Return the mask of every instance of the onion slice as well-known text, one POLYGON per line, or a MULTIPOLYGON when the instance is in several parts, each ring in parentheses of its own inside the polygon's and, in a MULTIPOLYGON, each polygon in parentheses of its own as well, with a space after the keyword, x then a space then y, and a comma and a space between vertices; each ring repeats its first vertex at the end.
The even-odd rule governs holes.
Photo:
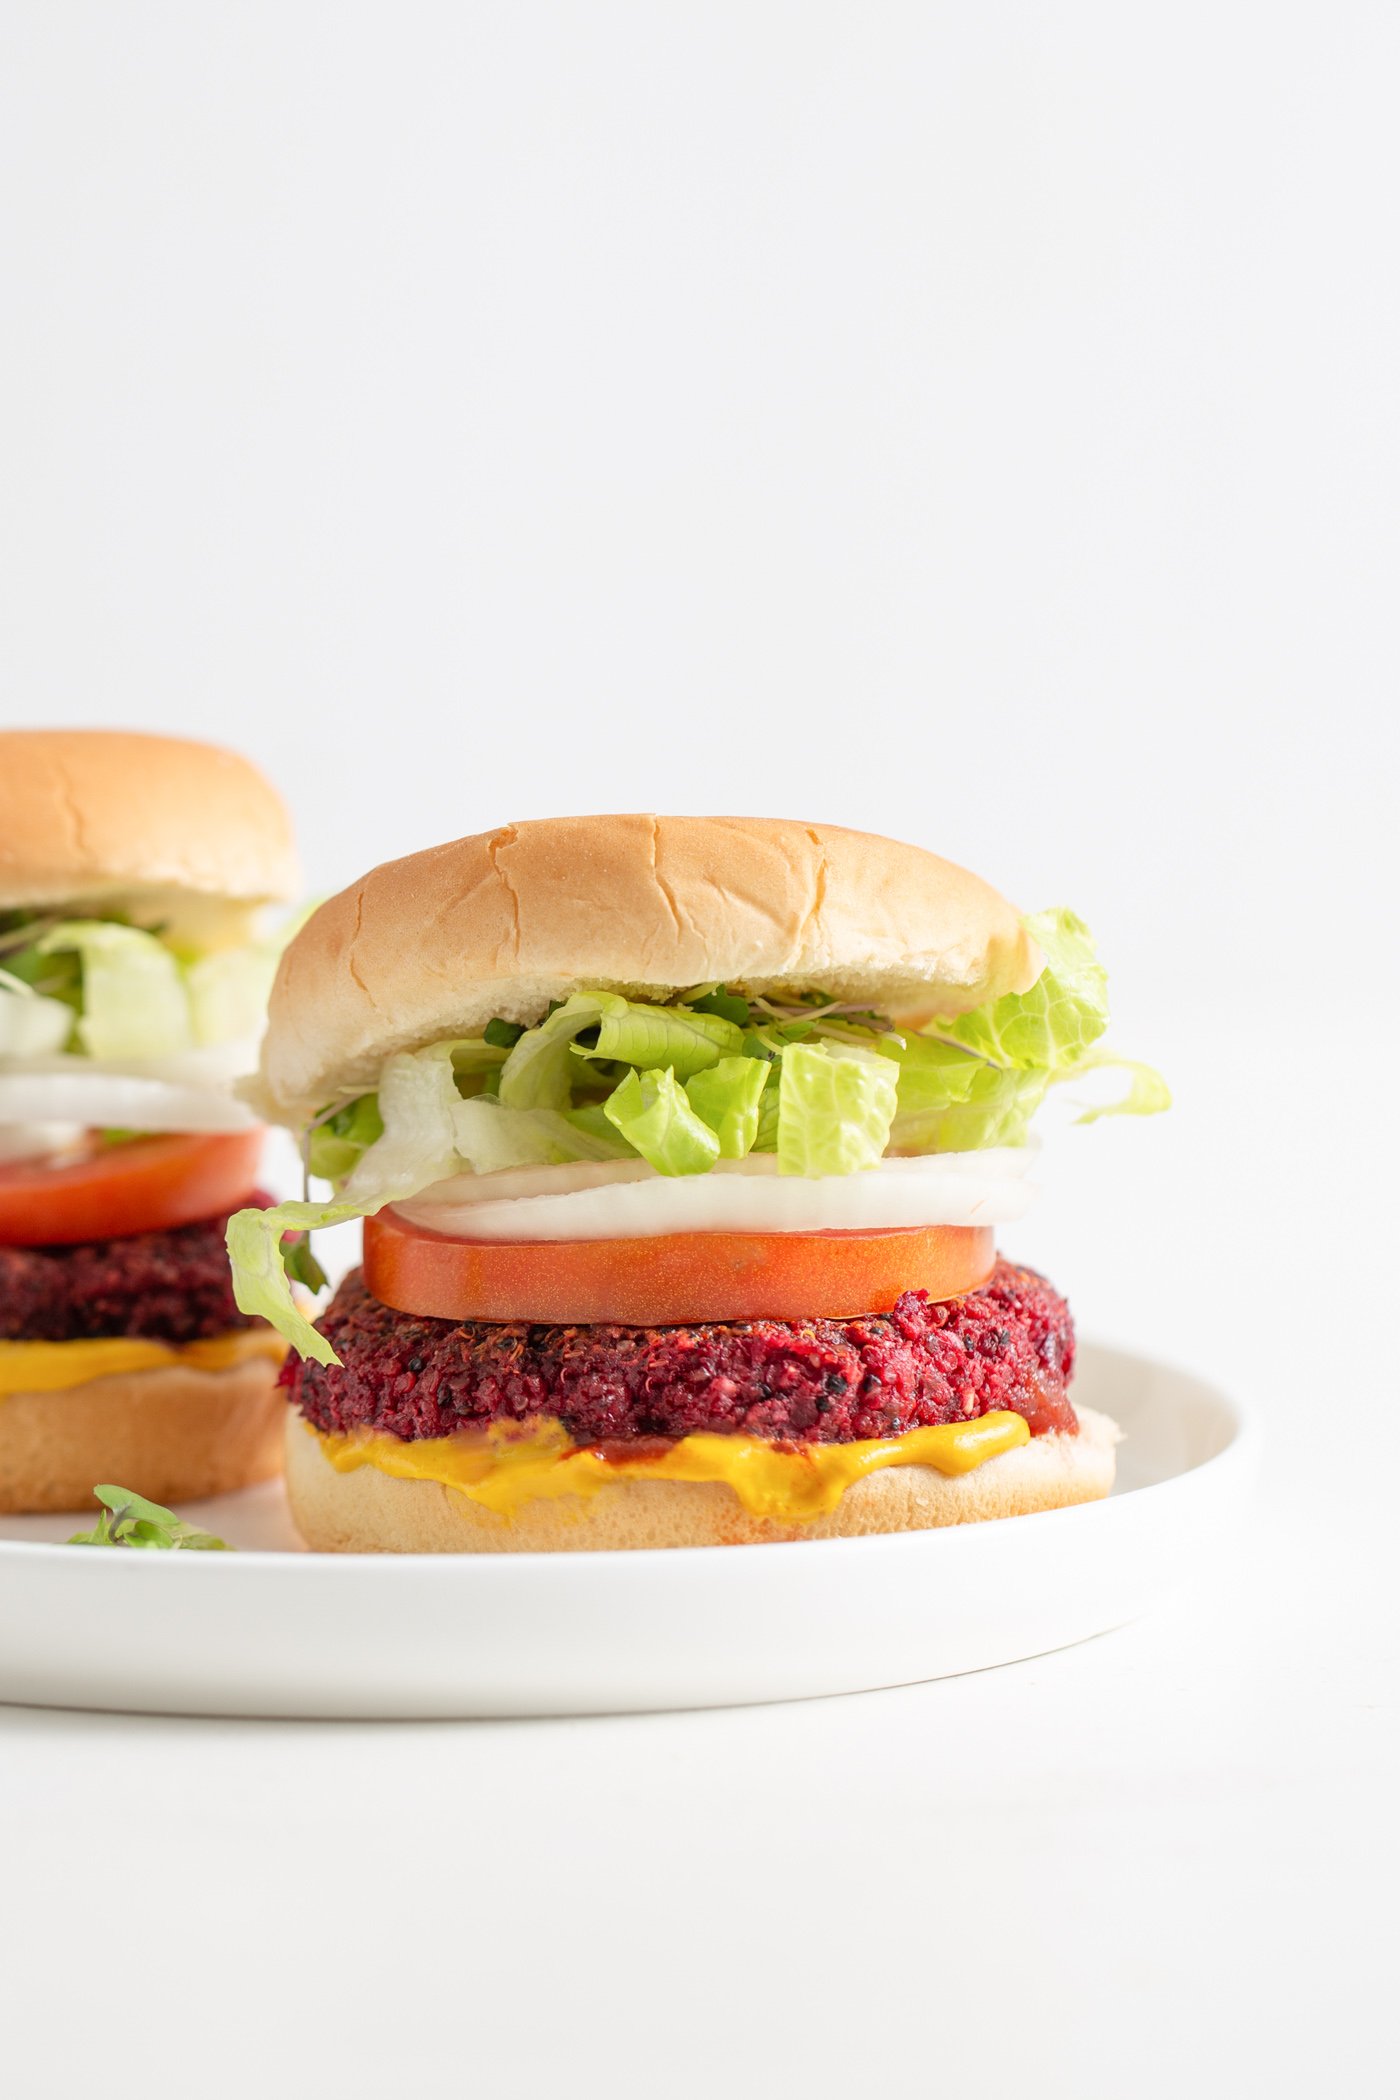
POLYGON ((861 1173, 817 1179, 779 1175, 772 1154, 721 1162, 706 1175, 662 1177, 643 1161, 521 1168, 483 1176, 455 1176, 393 1207, 409 1222, 453 1238, 513 1241, 624 1239, 690 1232, 814 1232, 946 1225, 975 1227, 1013 1222, 1028 1211, 1036 1191, 1026 1176, 1035 1154, 1027 1147, 889 1160, 861 1173))
POLYGON ((86 1060, 72 1059, 70 1069, 60 1071, 0 1070, 0 1125, 66 1123, 91 1128, 125 1129, 151 1133, 173 1132, 192 1133, 241 1131, 255 1127, 258 1118, 227 1090, 206 1082, 85 1069, 86 1060))

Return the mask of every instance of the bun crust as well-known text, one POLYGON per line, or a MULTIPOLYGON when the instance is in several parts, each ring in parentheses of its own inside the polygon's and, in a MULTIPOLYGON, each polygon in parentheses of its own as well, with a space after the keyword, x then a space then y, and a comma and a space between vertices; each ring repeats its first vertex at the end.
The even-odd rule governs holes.
POLYGON ((529 1024, 580 986, 597 986, 652 1000, 704 982, 742 983, 757 991, 818 984, 838 998, 869 1001, 885 1012, 958 1012, 1035 981, 1042 960, 1013 907, 979 878, 917 847, 833 826, 754 818, 633 816, 555 818, 503 827, 380 866, 320 908, 285 952, 272 995, 261 1073, 251 1096, 263 1112, 295 1126, 332 1099, 372 1084, 387 1054, 479 1029, 494 1015, 529 1024))
POLYGON ((808 1523, 784 1523, 749 1515, 728 1484, 625 1480, 585 1497, 534 1500, 506 1518, 435 1482, 402 1480, 367 1466, 343 1474, 324 1456, 317 1436, 294 1411, 287 1417, 286 1482, 294 1520, 307 1545, 315 1551, 396 1553, 547 1552, 745 1544, 860 1536, 998 1519, 1102 1498, 1112 1487, 1119 1430, 1108 1417, 1087 1409, 1079 1413, 1080 1433, 1043 1435, 960 1476, 948 1478, 925 1466, 891 1467, 852 1484, 832 1513, 808 1523))
POLYGON ((80 730, 0 730, 0 908, 197 897, 252 906, 294 895, 301 884, 288 811, 274 788, 247 759, 209 744, 144 734, 80 730))
POLYGON ((275 1366, 254 1360, 219 1372, 178 1365, 101 1377, 59 1391, 19 1392, 0 1397, 0 1514, 83 1511, 97 1506, 92 1491, 96 1484, 115 1483, 165 1505, 230 1492, 274 1476, 280 1470, 284 1407, 275 1366))

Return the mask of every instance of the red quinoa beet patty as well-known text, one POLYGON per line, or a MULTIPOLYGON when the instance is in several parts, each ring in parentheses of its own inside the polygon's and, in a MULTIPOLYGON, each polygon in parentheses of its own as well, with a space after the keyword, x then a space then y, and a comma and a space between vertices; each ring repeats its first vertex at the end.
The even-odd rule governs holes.
MULTIPOLYGON (((45 1248, 0 1247, 0 1340, 60 1340, 135 1336, 177 1342, 203 1339, 256 1324, 235 1307, 225 1242, 226 1216, 174 1228, 85 1243, 45 1248)), ((272 1199, 258 1192, 247 1201, 264 1208, 272 1199)))
POLYGON ((1009 1408, 1025 1416, 1034 1434, 1078 1428, 1066 1391, 1074 1360, 1074 1331, 1066 1302, 1037 1273, 999 1261, 986 1286, 960 1299, 932 1304, 922 1292, 906 1292, 890 1314, 803 1323, 760 1322, 656 1328, 605 1325, 558 1327, 438 1320, 394 1312, 369 1295, 358 1269, 345 1279, 320 1324, 343 1360, 339 1369, 289 1357, 281 1378, 307 1419, 319 1429, 341 1431, 366 1426, 407 1439, 442 1436, 496 1419, 558 1418, 580 1445, 711 1431, 782 1440, 838 1442, 880 1437, 1009 1408))

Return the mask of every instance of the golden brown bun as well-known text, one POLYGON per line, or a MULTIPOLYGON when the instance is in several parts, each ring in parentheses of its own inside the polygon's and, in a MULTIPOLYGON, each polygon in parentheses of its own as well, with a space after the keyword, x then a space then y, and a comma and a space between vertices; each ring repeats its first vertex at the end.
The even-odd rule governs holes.
POLYGON ((1033 982, 1043 961, 1012 906, 980 879, 922 849, 832 826, 773 819, 624 816, 551 819, 507 826, 379 866, 317 911, 285 953, 273 992, 256 1099, 263 1112, 295 1125, 337 1096, 372 1085, 388 1053, 479 1030, 492 1016, 533 1023, 555 999, 587 985, 654 1000, 705 982, 741 983, 758 992, 807 984, 896 1013, 909 1008, 956 1013, 1033 982))
POLYGON ((277 1368, 265 1361, 254 1361, 214 1372, 181 1365, 104 1376, 62 1390, 13 1393, 0 1398, 0 1511, 7 1514, 89 1509, 95 1505, 92 1489, 98 1484, 116 1484, 166 1505, 237 1490, 275 1475, 280 1468, 285 1404, 277 1386, 277 1368))
POLYGON ((86 730, 0 730, 0 908, 114 903, 132 904, 141 919, 189 897, 252 905, 292 896, 301 884, 288 811, 274 788, 247 759, 209 744, 154 735, 86 730))
POLYGON ((1079 1412, 1080 1435, 1047 1434, 951 1479, 923 1466, 893 1467, 866 1477, 847 1488, 834 1512, 808 1523, 786 1523, 750 1516, 728 1484, 625 1480, 589 1496, 529 1501, 511 1517, 500 1516, 437 1482, 396 1478, 367 1465, 343 1474, 324 1456, 317 1436, 294 1411, 288 1417, 286 1458, 287 1489, 294 1519, 309 1548, 327 1552, 443 1553, 614 1550, 823 1539, 929 1528, 1013 1516, 1102 1498, 1112 1487, 1119 1429, 1108 1417, 1086 1409, 1079 1412))

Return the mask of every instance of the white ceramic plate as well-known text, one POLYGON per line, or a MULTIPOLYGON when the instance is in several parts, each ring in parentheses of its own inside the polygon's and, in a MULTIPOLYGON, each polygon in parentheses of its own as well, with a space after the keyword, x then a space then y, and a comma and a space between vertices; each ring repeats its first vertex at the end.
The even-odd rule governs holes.
POLYGON ((314 1556, 299 1550, 278 1486, 189 1506, 185 1513, 242 1549, 235 1555, 170 1555, 53 1547, 84 1519, 0 1517, 0 1700, 24 1703, 197 1714, 393 1718, 578 1714, 756 1702, 877 1688, 987 1668, 1071 1645, 1140 1616, 1230 1537, 1240 1521, 1254 1471, 1254 1436, 1237 1406, 1207 1383, 1134 1354, 1084 1348, 1074 1398, 1114 1416, 1125 1430, 1116 1491, 1106 1502, 995 1522, 869 1539, 608 1554, 434 1557, 314 1556))

